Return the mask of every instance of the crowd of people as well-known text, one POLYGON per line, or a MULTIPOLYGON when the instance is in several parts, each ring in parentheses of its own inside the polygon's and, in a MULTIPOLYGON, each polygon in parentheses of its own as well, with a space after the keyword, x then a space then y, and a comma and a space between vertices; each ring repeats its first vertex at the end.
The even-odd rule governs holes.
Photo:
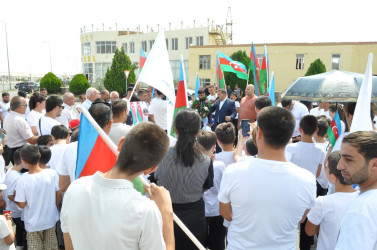
MULTIPOLYGON (((239 87, 216 90, 215 86, 208 85, 198 91, 198 99, 193 96, 189 108, 179 110, 172 124, 176 139, 169 135, 167 120, 167 100, 159 90, 142 89, 137 85, 133 94, 132 86, 121 100, 118 92, 88 88, 85 94, 78 96, 80 104, 76 104, 76 97, 71 93, 66 93, 61 97, 47 94, 46 89, 33 93, 29 98, 21 90, 12 99, 6 91, 2 95, 1 109, 2 139, 0 146, 0 208, 4 212, 0 217, 0 249, 198 249, 197 245, 173 219, 175 214, 203 246, 212 250, 235 249, 297 249, 309 249, 316 243, 317 249, 377 249, 377 133, 370 131, 349 132, 357 103, 337 104, 321 102, 310 109, 299 101, 282 99, 279 105, 273 107, 269 96, 255 96, 253 85, 247 85, 243 91, 239 87), (80 124, 78 115, 81 109, 87 109, 92 117, 115 144, 119 152, 115 165, 106 173, 99 172, 76 180, 75 175, 80 124), (337 112, 341 120, 340 136, 333 147, 326 135, 337 112), (135 125, 130 110, 130 102, 138 102, 143 112, 143 121, 135 125), (133 180, 140 177, 150 183, 143 194, 133 188, 133 180)), ((375 115, 371 107, 371 123, 375 115)))

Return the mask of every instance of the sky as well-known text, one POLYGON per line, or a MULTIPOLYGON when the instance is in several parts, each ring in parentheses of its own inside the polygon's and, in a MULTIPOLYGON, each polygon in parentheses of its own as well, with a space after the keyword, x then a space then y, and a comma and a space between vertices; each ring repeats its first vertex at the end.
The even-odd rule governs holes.
POLYGON ((287 42, 291 43, 304 42, 346 42, 377 41, 377 33, 374 29, 376 24, 375 13, 377 1, 373 0, 318 0, 314 1, 300 0, 236 0, 192 0, 188 1, 170 0, 145 0, 141 1, 117 0, 100 1, 96 0, 67 0, 62 2, 42 0, 20 0, 16 1, 0 0, 0 72, 8 72, 4 21, 7 26, 10 72, 22 72, 34 74, 44 74, 50 71, 50 57, 49 48, 51 48, 52 70, 57 75, 67 74, 72 75, 81 72, 81 59, 80 28, 103 25, 114 26, 117 22, 119 27, 134 29, 139 25, 143 31, 148 26, 157 30, 157 24, 167 29, 170 22, 173 28, 180 28, 182 20, 185 27, 192 27, 194 18, 197 25, 207 26, 207 19, 214 20, 214 24, 225 25, 229 6, 231 10, 233 27, 233 44, 270 43, 287 42))

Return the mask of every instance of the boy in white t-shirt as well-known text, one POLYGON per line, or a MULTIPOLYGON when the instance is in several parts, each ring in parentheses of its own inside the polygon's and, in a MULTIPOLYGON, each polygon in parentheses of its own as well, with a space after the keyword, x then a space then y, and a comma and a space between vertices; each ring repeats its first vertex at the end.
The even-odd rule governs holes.
POLYGON ((227 166, 233 163, 234 163, 233 155, 235 150, 233 145, 235 138, 235 129, 232 123, 230 122, 225 122, 227 123, 222 123, 217 126, 215 130, 215 131, 217 138, 217 142, 218 146, 223 150, 215 155, 216 160, 224 162, 225 166, 227 166))
MULTIPOLYGON (((16 249, 13 242, 14 242, 15 236, 13 230, 12 222, 10 213, 4 213, 4 215, 0 215, 0 249, 9 250, 14 250, 16 249)), ((3 201, 3 190, 7 190, 7 186, 4 184, 0 184, 0 200, 3 201)))
MULTIPOLYGON (((204 192, 203 197, 205 204, 205 215, 207 223, 208 232, 206 241, 208 249, 225 249, 225 242, 226 230, 223 225, 224 219, 220 216, 219 209, 219 202, 217 198, 223 173, 226 167, 224 163, 220 161, 216 160, 213 163, 214 176, 213 183, 213 187, 208 190, 204 192)), ((203 153, 212 158, 216 147, 216 142, 217 138, 215 132, 208 132, 202 130, 199 134, 197 138, 198 142, 204 149, 203 153)))
POLYGON ((57 207, 60 201, 61 195, 59 191, 58 182, 59 181, 57 171, 50 169, 43 169, 39 167, 38 163, 40 156, 38 146, 32 145, 25 145, 20 152, 23 165, 29 169, 29 172, 22 175, 17 182, 15 201, 18 206, 24 210, 24 216, 25 228, 27 232, 27 237, 28 249, 58 249, 55 229, 55 225, 59 218, 57 207))
POLYGON ((220 202, 220 213, 226 220, 231 221, 228 231, 228 250, 239 249, 257 249, 292 250, 296 249, 297 233, 297 224, 305 218, 308 211, 314 204, 316 192, 315 178, 310 172, 287 161, 285 157, 285 147, 290 140, 295 126, 295 119, 289 111, 278 107, 265 107, 257 116, 258 125, 256 135, 256 140, 258 147, 258 157, 230 165, 225 171, 222 178, 218 198, 220 202))
POLYGON ((325 165, 325 170, 329 180, 335 187, 335 193, 327 196, 319 196, 316 200, 314 208, 311 209, 307 216, 308 220, 305 229, 306 233, 310 236, 319 233, 317 244, 317 250, 335 249, 337 240, 342 221, 349 205, 358 195, 351 185, 345 183, 341 173, 337 168, 338 163, 340 159, 340 154, 338 150, 330 154, 325 165))

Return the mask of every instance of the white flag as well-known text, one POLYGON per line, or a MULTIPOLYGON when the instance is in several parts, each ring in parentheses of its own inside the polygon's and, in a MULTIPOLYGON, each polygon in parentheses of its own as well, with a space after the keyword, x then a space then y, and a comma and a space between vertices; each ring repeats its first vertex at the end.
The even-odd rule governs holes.
POLYGON ((351 133, 357 131, 372 131, 373 127, 370 115, 371 109, 372 82, 372 69, 373 55, 374 54, 370 53, 368 59, 367 67, 362 84, 360 88, 359 94, 354 114, 350 131, 351 133))

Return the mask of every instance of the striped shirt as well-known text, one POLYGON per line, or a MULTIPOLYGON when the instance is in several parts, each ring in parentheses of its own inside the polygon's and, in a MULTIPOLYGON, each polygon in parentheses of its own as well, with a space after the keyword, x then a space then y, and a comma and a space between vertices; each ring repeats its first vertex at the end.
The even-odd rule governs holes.
POLYGON ((203 155, 202 161, 195 156, 194 164, 190 167, 185 167, 180 158, 177 162, 177 153, 175 148, 170 148, 166 156, 160 164, 154 174, 154 177, 157 181, 157 185, 165 187, 170 192, 171 198, 173 203, 180 204, 196 202, 201 199, 205 190, 213 186, 213 167, 211 159, 207 156, 203 155))

